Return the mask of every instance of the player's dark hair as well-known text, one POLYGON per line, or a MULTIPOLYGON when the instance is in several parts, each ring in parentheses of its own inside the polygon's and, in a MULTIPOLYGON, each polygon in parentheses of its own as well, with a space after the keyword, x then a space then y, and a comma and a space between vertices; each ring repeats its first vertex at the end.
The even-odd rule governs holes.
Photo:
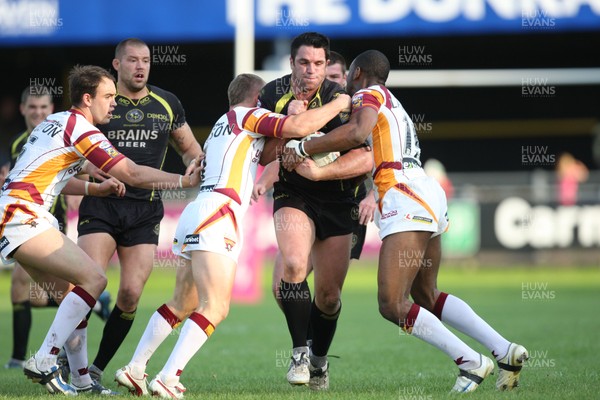
POLYGON ((379 51, 375 50, 367 50, 356 57, 353 62, 354 67, 360 67, 362 73, 369 77, 375 78, 380 84, 385 84, 389 74, 390 69, 390 65, 389 61, 385 55, 379 51))
POLYGON ((328 60, 330 57, 330 42, 327 36, 321 34, 316 32, 307 32, 299 35, 294 38, 291 44, 291 56, 292 60, 295 60, 298 50, 301 46, 308 46, 316 48, 323 48, 325 52, 326 59, 328 60))
POLYGON ((108 71, 102 67, 90 65, 76 65, 71 70, 68 77, 70 96, 71 103, 76 106, 80 105, 84 94, 88 93, 95 98, 98 85, 104 77, 108 78, 115 82, 114 76, 108 71))
POLYGON ((227 94, 228 94, 229 105, 232 106, 244 102, 250 95, 254 95, 256 93, 255 89, 260 89, 265 83, 261 77, 253 74, 244 73, 237 76, 229 85, 227 94))
POLYGON ((330 51, 330 55, 329 60, 330 60, 329 65, 333 65, 337 63, 341 64, 342 68, 342 71, 345 72, 347 68, 346 65, 346 61, 344 57, 339 53, 335 51, 331 50, 333 51, 330 51))
POLYGON ((33 85, 26 87, 23 91, 21 95, 21 104, 25 104, 29 97, 41 97, 48 96, 50 100, 50 103, 54 103, 50 89, 46 86, 42 85, 33 85))
POLYGON ((149 47, 145 42, 140 39, 136 38, 127 38, 129 39, 125 39, 118 43, 115 49, 115 57, 116 59, 120 59, 123 55, 125 51, 125 47, 129 45, 133 46, 142 47, 149 47))

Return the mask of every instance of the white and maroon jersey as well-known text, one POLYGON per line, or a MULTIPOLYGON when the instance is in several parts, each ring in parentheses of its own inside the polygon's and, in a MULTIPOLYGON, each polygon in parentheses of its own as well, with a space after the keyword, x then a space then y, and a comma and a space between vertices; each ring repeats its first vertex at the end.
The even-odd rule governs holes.
POLYGON ((87 159, 105 172, 109 171, 115 164, 125 157, 115 149, 105 136, 79 112, 74 109, 50 115, 32 131, 17 160, 15 165, 9 174, 2 188, 2 198, 7 196, 37 204, 47 210, 51 207, 55 199, 60 193, 70 178, 81 172, 83 162, 87 159))
POLYGON ((407 171, 422 172, 420 157, 421 152, 417 135, 412 121, 397 98, 385 87, 381 85, 374 85, 356 92, 352 99, 352 108, 353 112, 363 107, 370 107, 378 111, 378 120, 372 131, 374 164, 373 179, 380 193, 397 184, 404 181, 404 176, 407 171))
POLYGON ((213 127, 204 145, 205 156, 204 163, 203 179, 200 192, 206 192, 210 191, 219 192, 228 196, 244 208, 248 206, 251 196, 258 164, 264 145, 264 137, 281 137, 282 129, 287 117, 261 108, 236 107, 222 116, 213 127))

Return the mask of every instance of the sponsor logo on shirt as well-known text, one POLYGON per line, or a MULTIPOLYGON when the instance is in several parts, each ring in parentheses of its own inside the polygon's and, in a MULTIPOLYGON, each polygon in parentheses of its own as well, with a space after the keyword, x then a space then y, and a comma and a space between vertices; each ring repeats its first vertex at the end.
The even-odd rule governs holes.
POLYGON ((168 115, 164 114, 154 113, 148 113, 147 112, 146 117, 150 119, 163 121, 168 122, 169 120, 169 119, 168 115))
POLYGON ((116 158, 119 154, 119 152, 114 148, 110 142, 105 140, 106 141, 101 142, 99 146, 99 148, 105 151, 111 158, 116 158))
POLYGON ((91 144, 94 144, 103 141, 105 141, 106 137, 102 134, 93 134, 88 137, 88 141, 89 140, 91 144))
POLYGON ((132 109, 127 112, 126 116, 126 120, 129 122, 133 123, 137 123, 143 120, 144 116, 144 114, 141 110, 137 109, 132 109))

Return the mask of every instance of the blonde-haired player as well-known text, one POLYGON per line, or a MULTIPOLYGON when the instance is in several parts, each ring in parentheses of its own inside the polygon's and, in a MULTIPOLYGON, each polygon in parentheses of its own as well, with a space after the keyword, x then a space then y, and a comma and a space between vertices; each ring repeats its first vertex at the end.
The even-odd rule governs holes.
POLYGON ((116 373, 116 381, 138 395, 151 393, 164 398, 181 398, 185 389, 179 380, 185 366, 227 316, 238 258, 242 247, 241 222, 250 201, 256 172, 265 144, 265 137, 285 138, 305 136, 315 131, 350 105, 349 96, 343 95, 326 105, 297 115, 286 116, 256 107, 259 92, 265 83, 260 77, 250 74, 241 74, 232 81, 228 89, 230 110, 217 121, 205 143, 204 178, 198 197, 185 208, 175 233, 173 251, 186 264, 178 269, 173 299, 159 307, 151 318, 130 362, 116 373), (175 347, 165 365, 147 387, 145 377, 146 366, 152 354, 177 325, 188 316, 175 347))

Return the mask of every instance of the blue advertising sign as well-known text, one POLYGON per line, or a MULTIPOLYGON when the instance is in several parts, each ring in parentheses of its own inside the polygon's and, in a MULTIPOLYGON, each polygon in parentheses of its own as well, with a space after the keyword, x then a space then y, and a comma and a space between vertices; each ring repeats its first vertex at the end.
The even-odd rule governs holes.
MULTIPOLYGON (((304 31, 315 30, 335 38, 431 35, 551 32, 600 30, 600 0, 249 0, 254 2, 255 34, 258 39, 292 36, 304 31)), ((0 45, 112 44, 126 37, 139 37, 149 41, 209 41, 233 39, 236 14, 240 9, 238 2, 247 0, 202 1, 116 0, 95 1, 51 0, 0 0, 0 45)))

